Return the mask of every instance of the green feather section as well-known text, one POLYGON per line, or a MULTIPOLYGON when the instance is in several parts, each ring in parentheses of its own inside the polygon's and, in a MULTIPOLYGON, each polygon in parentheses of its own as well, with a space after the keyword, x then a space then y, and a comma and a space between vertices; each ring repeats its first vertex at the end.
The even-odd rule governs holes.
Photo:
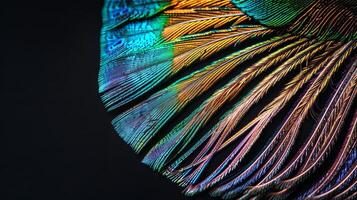
POLYGON ((261 23, 268 26, 275 27, 280 27, 288 24, 303 12, 309 5, 313 3, 313 0, 284 0, 286 1, 278 0, 232 0, 233 5, 234 4, 249 16, 257 20, 261 23))

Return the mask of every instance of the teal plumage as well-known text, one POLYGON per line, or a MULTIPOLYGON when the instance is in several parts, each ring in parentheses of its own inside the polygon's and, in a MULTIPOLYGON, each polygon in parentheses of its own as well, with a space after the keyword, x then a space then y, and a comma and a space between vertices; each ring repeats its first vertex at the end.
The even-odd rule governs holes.
POLYGON ((355 108, 357 72, 357 3, 353 0, 289 0, 283 1, 267 0, 105 0, 103 12, 103 27, 101 33, 101 65, 98 78, 100 95, 107 110, 116 113, 112 123, 119 136, 138 153, 144 153, 143 163, 158 171, 183 187, 186 195, 193 195, 205 191, 225 199, 235 198, 248 199, 253 197, 278 199, 333 198, 340 199, 355 198, 356 190, 354 179, 356 175, 356 112, 355 108), (324 106, 319 110, 313 108, 317 103, 324 106), (311 179, 312 174, 317 178, 311 179))
POLYGON ((286 1, 272 0, 232 0, 232 3, 245 13, 250 16, 257 20, 261 23, 268 26, 274 27, 278 27, 285 26, 298 16, 310 5, 315 1, 311 0, 290 0, 286 1))

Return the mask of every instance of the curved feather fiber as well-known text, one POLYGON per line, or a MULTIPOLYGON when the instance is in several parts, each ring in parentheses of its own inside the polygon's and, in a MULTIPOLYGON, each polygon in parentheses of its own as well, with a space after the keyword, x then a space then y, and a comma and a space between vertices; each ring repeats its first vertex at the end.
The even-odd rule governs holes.
MULTIPOLYGON (((250 80, 267 70, 276 63, 280 62, 288 55, 298 51, 300 49, 308 44, 305 39, 302 39, 288 46, 273 53, 253 66, 248 68, 223 88, 215 93, 212 97, 205 102, 187 118, 186 118, 184 123, 180 123, 171 134, 169 134, 153 148, 144 160, 147 164, 155 161, 155 168, 161 168, 165 164, 164 161, 176 147, 180 144, 179 141, 185 140, 185 144, 187 144, 197 131, 201 127, 211 118, 226 101, 229 101, 236 96, 243 87, 248 84, 250 80), (172 144, 173 145, 168 146, 170 139, 172 144), (152 156, 154 155, 158 156, 157 158, 152 156), (162 152, 161 154, 156 152, 162 152)), ((282 42, 294 39, 290 37, 282 40, 282 42)), ((184 144, 181 148, 185 147, 184 144)))
MULTIPOLYGON (((350 170, 344 170, 349 168, 343 165, 345 165, 353 160, 353 155, 356 154, 356 127, 357 123, 356 116, 357 118, 357 113, 355 112, 353 119, 346 137, 342 146, 343 147, 340 151, 336 160, 333 165, 329 170, 329 171, 323 179, 321 179, 319 183, 314 187, 312 191, 309 195, 309 197, 316 198, 325 198, 332 197, 335 192, 336 196, 344 196, 344 191, 339 194, 336 192, 340 186, 342 186, 346 179, 355 173, 356 168, 356 164, 349 164, 351 168, 350 170), (329 183, 332 185, 331 183, 334 178, 338 176, 344 178, 339 178, 340 180, 337 179, 334 183, 334 187, 331 186, 327 189, 322 191, 323 187, 324 187, 329 183), (351 172, 346 174, 341 176, 341 171, 348 171, 351 172)), ((347 188, 347 193, 350 188, 348 186, 344 188, 347 188)), ((351 186, 354 184, 352 182, 351 186)))
MULTIPOLYGON (((209 154, 209 157, 215 153, 215 152, 224 141, 227 135, 231 132, 238 122, 238 121, 248 110, 255 103, 267 93, 269 89, 290 71, 311 56, 322 50, 324 46, 318 43, 316 43, 285 62, 275 70, 260 83, 246 99, 233 110, 234 111, 225 117, 213 131, 213 135, 194 162, 205 153, 214 143, 216 140, 217 142, 209 154)), ((216 171, 210 178, 217 173, 223 173, 215 179, 216 180, 220 179, 235 167, 241 158, 249 151, 252 144, 258 136, 265 125, 270 114, 276 112, 271 109, 271 113, 262 114, 258 117, 260 118, 252 128, 253 128, 245 138, 244 143, 238 146, 226 160, 216 171), (232 163, 222 172, 223 166, 226 166, 230 162, 232 163), (239 151, 242 147, 243 151, 239 151)), ((203 162, 193 175, 196 176, 200 173, 203 167, 207 165, 208 159, 203 162)), ((214 180, 211 184, 215 182, 214 180)))
POLYGON ((103 12, 103 27, 101 33, 101 65, 98 78, 100 95, 105 106, 114 116, 112 123, 119 136, 138 153, 142 153, 144 163, 183 187, 186 196, 208 191, 213 196, 229 199, 267 199, 352 199, 356 197, 357 156, 356 147, 356 112, 355 108, 357 75, 357 3, 352 0, 306 0, 300 1, 244 0, 105 0, 103 12), (324 105, 322 109, 315 109, 317 102, 324 105))
MULTIPOLYGON (((271 168, 276 169, 279 167, 276 165, 283 163, 282 161, 289 152, 285 150, 291 148, 287 146, 292 144, 293 139, 295 138, 304 115, 306 115, 309 108, 310 107, 301 105, 301 104, 307 103, 303 97, 300 101, 289 114, 284 123, 279 129, 274 137, 269 144, 255 161, 243 172, 232 181, 226 184, 222 187, 216 189, 214 193, 218 194, 231 188, 231 191, 226 193, 225 198, 233 195, 255 182, 256 182, 264 175, 270 171, 267 170, 271 168), (246 180, 248 176, 254 174, 244 185, 240 186, 233 190, 233 187, 240 183, 246 180), (271 157, 267 158, 270 153, 271 157), (276 163, 274 167, 272 167, 274 163, 276 163), (278 145, 277 149, 275 147, 278 145), (258 167, 264 165, 260 168, 258 167), (277 161, 275 160, 280 159, 277 161)), ((297 85, 295 84, 300 82, 300 84, 305 82, 313 76, 317 71, 323 67, 323 59, 326 59, 325 56, 319 56, 309 63, 309 65, 297 76, 287 86, 284 93, 281 94, 281 98, 287 96, 287 93, 291 93, 297 85)), ((328 54, 336 48, 329 47, 328 54)), ((271 170, 270 174, 274 172, 271 170)), ((265 177, 272 176, 269 175, 265 177)))
MULTIPOLYGON (((324 88, 322 87, 326 85, 326 80, 328 80, 331 75, 336 68, 332 68, 326 67, 325 70, 320 73, 320 74, 312 84, 310 88, 311 89, 306 92, 306 97, 312 98, 311 97, 311 96, 317 98, 316 97, 316 95, 324 88)), ((290 171, 289 167, 292 166, 297 167, 295 166, 290 164, 290 166, 281 173, 273 179, 269 180, 269 176, 264 180, 260 183, 260 185, 254 187, 251 191, 251 193, 256 193, 260 190, 264 190, 268 187, 272 187, 272 184, 276 184, 278 179, 279 180, 280 180, 290 172, 290 171), (267 178, 269 181, 266 181, 267 178)), ((332 65, 336 66, 334 67, 338 67, 341 65, 335 65, 336 62, 340 62, 335 58, 342 59, 346 56, 342 56, 337 53, 327 64, 327 66, 332 65)), ((346 81, 348 80, 351 81, 352 89, 353 89, 355 83, 353 82, 356 80, 351 79, 347 79, 349 77, 354 77, 353 71, 356 68, 352 67, 349 73, 349 76, 346 76, 346 81)), ((293 182, 292 180, 288 180, 283 182, 279 181, 279 183, 283 185, 283 187, 291 187, 291 185, 287 182, 293 183, 297 183, 297 181, 293 182)), ((331 104, 335 101, 340 100, 344 100, 343 98, 339 99, 337 99, 341 97, 339 96, 335 96, 335 99, 332 99, 330 105, 338 105, 337 103, 335 104, 331 104)), ((351 91, 346 91, 342 94, 348 95, 351 95, 351 91)), ((335 113, 331 111, 327 113, 328 109, 326 109, 326 115, 331 116, 328 114, 335 113)), ((311 104, 312 100, 305 100, 304 103, 308 103, 311 104)), ((345 47, 341 47, 343 48, 339 50, 343 52, 347 51, 346 50, 345 47)), ((320 138, 323 138, 323 134, 321 133, 319 134, 320 138)), ((342 90, 342 86, 345 86, 341 84, 340 86, 342 90)), ((336 122, 338 121, 331 120, 331 121, 336 122)), ((305 145, 304 148, 309 146, 305 145)), ((344 110, 342 109, 341 113, 344 110)), ((351 99, 353 100, 353 96, 351 99)), ((301 175, 298 177, 302 177, 301 175)), ((302 153, 299 154, 302 155, 302 153)), ((337 95, 338 93, 335 94, 337 95)), ((299 151, 302 152, 304 151, 299 151)))

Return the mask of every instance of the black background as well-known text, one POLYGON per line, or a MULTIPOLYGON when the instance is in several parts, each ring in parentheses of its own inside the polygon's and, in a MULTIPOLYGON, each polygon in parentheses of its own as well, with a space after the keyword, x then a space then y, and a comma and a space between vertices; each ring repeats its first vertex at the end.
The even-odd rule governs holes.
MULTIPOLYGON (((184 199, 179 187, 157 174, 151 172, 115 133, 110 123, 110 116, 106 113, 97 93, 97 75, 99 63, 99 33, 101 25, 101 15, 102 1, 12 1, 2 2, 1 9, 1 85, 1 135, 0 190, 2 199, 114 199, 118 200, 145 199, 163 199, 167 200, 184 199)), ((201 196, 187 199, 201 199, 206 198, 201 196)))

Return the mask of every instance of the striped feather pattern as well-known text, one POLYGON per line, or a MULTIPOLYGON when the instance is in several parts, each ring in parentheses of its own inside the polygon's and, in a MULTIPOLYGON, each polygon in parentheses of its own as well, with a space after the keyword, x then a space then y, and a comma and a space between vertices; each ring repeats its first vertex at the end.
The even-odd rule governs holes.
POLYGON ((306 0, 300 1, 242 0, 105 0, 103 12, 103 26, 101 34, 101 65, 98 78, 100 94, 106 109, 114 115, 112 123, 119 136, 137 152, 143 155, 143 163, 166 176, 182 187, 186 196, 208 191, 213 196, 225 199, 355 199, 356 195, 356 125, 357 37, 357 3, 349 0, 306 0), (321 110, 315 107, 322 105, 321 110))

